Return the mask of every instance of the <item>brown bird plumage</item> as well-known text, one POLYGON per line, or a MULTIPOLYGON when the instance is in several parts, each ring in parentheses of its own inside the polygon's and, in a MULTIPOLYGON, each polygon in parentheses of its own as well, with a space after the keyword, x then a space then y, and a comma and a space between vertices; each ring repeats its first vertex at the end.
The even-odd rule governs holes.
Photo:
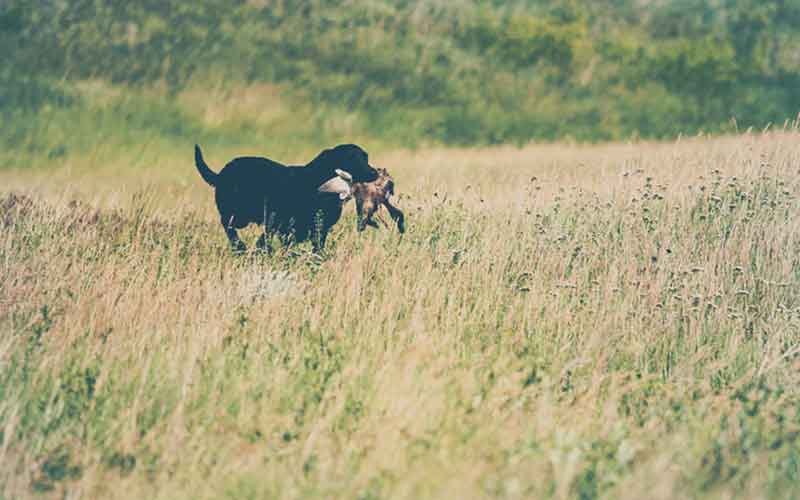
POLYGON ((386 169, 377 168, 378 178, 371 182, 359 182, 353 184, 353 195, 355 199, 358 219, 358 230, 363 231, 367 225, 377 228, 378 226, 372 218, 377 214, 380 221, 387 225, 376 212, 382 204, 396 223, 400 233, 405 233, 405 224, 403 212, 391 204, 390 198, 394 193, 394 181, 386 169))

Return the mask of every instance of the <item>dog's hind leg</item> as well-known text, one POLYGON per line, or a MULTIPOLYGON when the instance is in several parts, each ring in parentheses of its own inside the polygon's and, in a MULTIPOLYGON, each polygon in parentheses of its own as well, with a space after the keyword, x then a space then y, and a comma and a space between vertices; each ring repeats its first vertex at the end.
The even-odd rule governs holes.
POLYGON ((229 240, 232 250, 236 253, 244 253, 247 249, 245 244, 240 239, 236 230, 232 225, 233 217, 232 217, 227 220, 224 217, 222 220, 222 224, 226 234, 229 240))
POLYGON ((242 253, 246 252, 247 248, 245 244, 240 239, 236 230, 230 227, 226 227, 225 230, 227 236, 230 242, 232 249, 235 253, 242 253))

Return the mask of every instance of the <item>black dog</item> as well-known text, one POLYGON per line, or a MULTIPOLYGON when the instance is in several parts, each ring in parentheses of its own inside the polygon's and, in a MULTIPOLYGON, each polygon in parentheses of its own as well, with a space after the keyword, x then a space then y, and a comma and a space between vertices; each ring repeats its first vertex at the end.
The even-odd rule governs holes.
POLYGON ((265 158, 255 157, 242 157, 231 160, 219 173, 214 173, 204 161, 199 145, 195 147, 195 160, 197 169, 204 180, 215 188, 215 199, 224 229, 234 251, 240 252, 247 249, 236 231, 252 223, 264 225, 264 232, 257 242, 257 246, 262 249, 269 249, 268 240, 270 233, 278 234, 285 245, 312 239, 315 251, 322 250, 328 230, 337 222, 341 214, 341 204, 338 193, 318 192, 319 187, 337 175, 337 169, 346 172, 353 182, 367 182, 375 180, 378 176, 377 171, 369 165, 367 153, 356 145, 348 144, 325 150, 304 167, 289 167, 265 158))

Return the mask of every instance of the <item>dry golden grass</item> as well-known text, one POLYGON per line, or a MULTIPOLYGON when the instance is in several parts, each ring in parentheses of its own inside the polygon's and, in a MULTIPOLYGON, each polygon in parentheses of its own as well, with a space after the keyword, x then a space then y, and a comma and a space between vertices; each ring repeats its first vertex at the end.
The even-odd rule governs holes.
MULTIPOLYGON (((58 170, 2 171, 0 263, 0 497, 49 496, 127 498, 785 498, 800 495, 800 299, 799 232, 800 134, 789 132, 655 144, 442 150, 373 154, 372 161, 394 175, 410 231, 402 238, 388 230, 356 234, 351 207, 333 233, 325 260, 300 249, 289 255, 232 257, 217 222, 211 192, 197 176, 188 152, 124 151, 101 162, 69 156, 58 170), (130 169, 145 156, 159 162, 130 169)), ((237 152, 207 150, 207 159, 216 169, 237 152)))

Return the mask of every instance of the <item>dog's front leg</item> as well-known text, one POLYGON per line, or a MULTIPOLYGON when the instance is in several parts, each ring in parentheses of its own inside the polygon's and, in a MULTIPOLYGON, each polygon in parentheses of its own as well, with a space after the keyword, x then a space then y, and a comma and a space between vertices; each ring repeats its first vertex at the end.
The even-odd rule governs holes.
POLYGON ((258 239, 256 243, 256 248, 260 251, 264 252, 271 255, 272 253, 272 247, 269 241, 269 233, 266 228, 258 239))
POLYGON ((315 254, 320 254, 324 249, 327 237, 328 231, 321 231, 314 235, 312 239, 312 249, 315 254))

